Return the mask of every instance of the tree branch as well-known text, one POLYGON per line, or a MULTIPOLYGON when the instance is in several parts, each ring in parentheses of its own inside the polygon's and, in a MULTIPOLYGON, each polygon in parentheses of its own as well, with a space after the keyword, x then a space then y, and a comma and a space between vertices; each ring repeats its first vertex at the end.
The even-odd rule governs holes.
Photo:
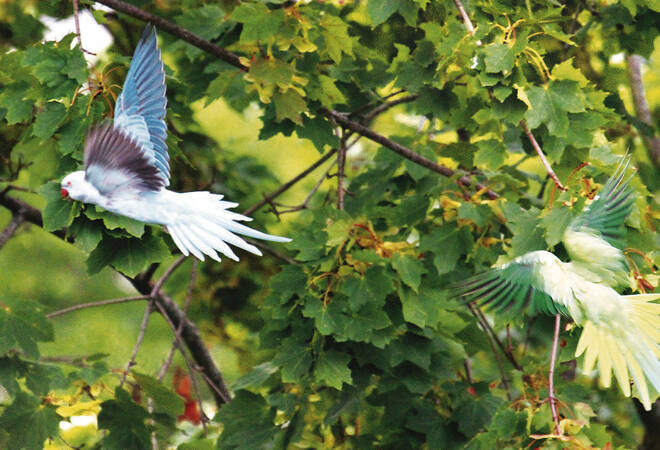
POLYGON ((520 125, 530 142, 532 146, 538 155, 542 162, 548 174, 558 188, 563 191, 568 190, 562 184, 556 175, 554 171, 549 163, 546 158, 540 146, 531 132, 528 127, 524 119, 520 121, 520 125))
POLYGON ((131 368, 136 364, 135 361, 140 347, 146 332, 146 330, 151 313, 152 313, 154 302, 153 298, 150 297, 150 299, 146 307, 141 324, 136 342, 133 351, 124 371, 122 375, 120 383, 120 387, 122 387, 131 368))
MULTIPOLYGON (((438 164, 411 150, 406 147, 379 134, 361 124, 346 117, 346 116, 335 111, 331 111, 325 108, 320 108, 319 113, 333 120, 338 124, 359 134, 394 151, 403 157, 446 177, 453 177, 457 172, 443 165, 438 164)), ((487 196, 491 199, 495 199, 499 198, 499 194, 489 189, 484 185, 480 183, 476 183, 476 188, 480 190, 484 189, 487 196)), ((473 185, 472 181, 467 175, 463 175, 457 180, 460 185, 467 187, 473 185)))
POLYGON ((417 99, 420 96, 417 94, 412 94, 407 96, 396 99, 388 102, 382 103, 366 114, 362 115, 362 122, 367 123, 369 122, 378 115, 390 109, 395 106, 405 103, 411 102, 417 99))
POLYGON ((49 319, 75 311, 89 308, 129 302, 137 301, 141 300, 145 300, 149 298, 148 296, 134 296, 132 297, 127 297, 103 300, 99 301, 80 304, 75 305, 59 310, 53 312, 45 315, 49 319))
POLYGON ((338 151, 337 162, 337 210, 344 210, 344 197, 345 193, 344 188, 344 176, 346 156, 347 149, 346 142, 347 137, 345 132, 342 129, 341 134, 342 134, 338 151))
POLYGON ((120 0, 95 0, 100 3, 146 22, 150 22, 158 28, 163 30, 197 47, 239 69, 247 71, 248 67, 244 66, 237 55, 207 41, 187 30, 167 20, 136 7, 120 0))
MULTIPOLYGON (((156 306, 162 313, 166 314, 166 320, 174 325, 175 329, 181 328, 181 337, 196 364, 200 367, 200 371, 210 383, 216 402, 220 406, 225 403, 231 398, 231 394, 227 388, 223 377, 199 334, 198 328, 188 319, 184 313, 170 297, 161 292, 156 299, 156 306)), ((149 281, 126 277, 140 293, 148 296, 153 289, 149 281)))
MULTIPOLYGON (((181 322, 176 330, 176 335, 173 341, 169 354, 158 372, 157 379, 162 380, 171 363, 181 335, 182 326, 181 322)), ((184 303, 183 312, 184 316, 187 315, 188 310, 192 296, 193 288, 196 280, 198 260, 193 258, 193 260, 190 279, 184 303)), ((200 411, 201 409, 201 403, 200 405, 200 411)))
POLYGON ((265 196, 263 200, 259 202, 255 205, 245 210, 242 214, 248 216, 265 205, 270 203, 278 196, 300 181, 334 155, 337 149, 332 149, 306 169, 271 193, 265 196))
POLYGON ((494 344, 493 339, 495 336, 486 320, 484 316, 476 313, 475 308, 471 303, 467 303, 467 305, 470 310, 477 318, 479 323, 483 329, 489 343, 499 371, 501 375, 502 384, 503 384, 506 391, 508 400, 511 402, 512 398, 508 382, 502 363, 501 359, 494 344))
POLYGON ((25 220, 22 215, 19 213, 13 215, 10 221, 0 234, 0 250, 7 242, 14 234, 22 222, 25 220))
POLYGON ((548 399, 550 404, 553 420, 555 424, 555 430, 557 435, 561 435, 559 417, 557 409, 557 399, 554 394, 554 377, 555 363, 557 355, 557 348, 560 329, 561 319, 560 313, 555 315, 555 324, 552 349, 551 354, 551 361, 549 371, 549 378, 548 399))
MULTIPOLYGON (((200 368, 202 374, 212 388, 216 402, 220 406, 225 403, 227 398, 231 398, 223 377, 205 345, 195 324, 186 318, 184 313, 170 297, 161 292, 155 298, 156 306, 167 314, 169 320, 178 328, 180 323, 182 328, 181 338, 188 348, 195 362, 200 368)), ((21 213, 26 221, 43 228, 42 212, 21 200, 7 195, 7 190, 2 190, 0 194, 0 204, 14 214, 21 213)), ((150 297, 153 287, 149 279, 145 279, 138 277, 132 278, 124 275, 140 294, 146 297, 150 297)), ((66 240, 66 230, 58 230, 50 233, 71 243, 70 239, 66 240)))
MULTIPOLYGON (((638 119, 642 122, 654 128, 653 123, 646 96, 642 78, 641 67, 642 58, 639 54, 627 55, 628 71, 633 99, 638 119)), ((648 136, 641 134, 646 145, 649 158, 653 163, 657 170, 660 171, 660 139, 656 136, 648 136)))

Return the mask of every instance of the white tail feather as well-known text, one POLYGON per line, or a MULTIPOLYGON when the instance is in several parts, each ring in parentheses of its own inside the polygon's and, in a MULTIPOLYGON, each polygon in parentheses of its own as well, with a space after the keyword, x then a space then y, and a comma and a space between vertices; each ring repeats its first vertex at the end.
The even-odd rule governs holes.
POLYGON ((251 221, 251 218, 226 209, 236 207, 236 203, 221 201, 222 196, 204 192, 194 192, 178 194, 169 191, 165 191, 171 206, 170 223, 165 224, 175 243, 184 255, 192 254, 200 260, 204 260, 204 254, 220 262, 219 253, 231 259, 238 261, 238 257, 228 245, 232 245, 257 255, 262 255, 260 250, 236 234, 239 234, 253 238, 278 242, 290 242, 289 238, 271 235, 250 228, 236 221, 251 221))
POLYGON ((659 298, 660 293, 623 296, 630 306, 630 315, 620 315, 616 321, 602 322, 598 324, 590 320, 586 321, 576 351, 576 358, 585 352, 583 369, 585 373, 591 372, 597 362, 599 373, 599 381, 605 388, 610 386, 612 370, 625 396, 631 396, 630 377, 633 381, 635 394, 640 400, 646 410, 650 410, 653 402, 658 398, 660 391, 660 304, 648 303, 659 298))

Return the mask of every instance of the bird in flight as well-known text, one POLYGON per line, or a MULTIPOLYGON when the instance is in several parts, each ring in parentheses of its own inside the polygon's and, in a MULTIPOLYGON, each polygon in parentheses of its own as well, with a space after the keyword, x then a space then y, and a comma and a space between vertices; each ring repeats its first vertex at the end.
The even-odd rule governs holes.
POLYGON ((170 183, 169 157, 166 144, 167 128, 165 121, 167 99, 164 69, 154 27, 148 24, 137 46, 121 93, 117 99, 113 121, 96 126, 87 134, 84 151, 84 170, 69 173, 61 182, 61 193, 63 197, 97 205, 111 212, 143 222, 163 225, 184 255, 191 254, 204 261, 204 254, 220 262, 219 253, 233 260, 239 259, 228 244, 261 256, 259 249, 242 239, 238 234, 258 239, 288 243, 289 238, 274 236, 251 229, 239 222, 253 219, 229 210, 239 204, 222 200, 223 196, 204 191, 179 193, 165 189, 170 183))
POLYGON ((612 370, 624 394, 629 397, 631 393, 631 381, 642 404, 649 411, 660 390, 660 304, 653 302, 660 298, 660 294, 621 295, 614 289, 626 283, 628 270, 623 251, 625 232, 624 221, 631 211, 634 199, 633 192, 625 175, 628 163, 625 158, 590 205, 569 224, 563 236, 563 242, 571 261, 563 262, 552 253, 545 251, 533 251, 484 273, 472 277, 456 285, 458 296, 469 302, 486 305, 495 313, 511 307, 516 313, 526 307, 533 313, 559 314, 572 318, 575 324, 583 328, 576 350, 576 358, 585 353, 583 371, 590 374, 597 362, 600 384, 605 387, 610 387, 612 370))

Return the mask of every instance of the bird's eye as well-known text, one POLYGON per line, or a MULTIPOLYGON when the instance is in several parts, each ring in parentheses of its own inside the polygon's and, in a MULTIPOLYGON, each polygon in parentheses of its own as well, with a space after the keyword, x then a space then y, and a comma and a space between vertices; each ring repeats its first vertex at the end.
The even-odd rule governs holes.
POLYGON ((66 183, 67 184, 65 185, 70 187, 71 186, 71 182, 70 181, 66 183))

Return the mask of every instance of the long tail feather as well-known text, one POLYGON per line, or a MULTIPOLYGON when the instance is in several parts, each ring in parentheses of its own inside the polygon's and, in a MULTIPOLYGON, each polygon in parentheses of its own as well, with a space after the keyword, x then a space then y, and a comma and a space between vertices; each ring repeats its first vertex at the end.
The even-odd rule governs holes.
POLYGON ((238 261, 238 257, 229 245, 237 247, 257 255, 261 255, 260 249, 242 239, 238 234, 258 239, 280 242, 290 242, 289 238, 271 235, 253 229, 237 222, 253 220, 251 218, 229 210, 238 204, 221 200, 222 196, 204 192, 191 192, 182 194, 168 193, 168 195, 175 194, 169 199, 175 199, 176 205, 173 209, 171 223, 165 224, 175 243, 184 255, 192 254, 200 260, 204 260, 204 254, 220 262, 219 253, 231 259, 238 261))
POLYGON ((590 320, 586 322, 576 350, 576 358, 585 353, 583 371, 587 373, 591 372, 596 364, 599 371, 599 382, 605 387, 609 387, 611 382, 611 372, 614 371, 615 377, 625 396, 633 394, 638 397, 646 410, 650 410, 653 402, 659 397, 660 389, 660 304, 651 302, 660 298, 660 293, 623 296, 630 307, 630 311, 628 323, 615 327, 605 322, 597 324, 590 320), (631 392, 631 379, 634 386, 631 392))

